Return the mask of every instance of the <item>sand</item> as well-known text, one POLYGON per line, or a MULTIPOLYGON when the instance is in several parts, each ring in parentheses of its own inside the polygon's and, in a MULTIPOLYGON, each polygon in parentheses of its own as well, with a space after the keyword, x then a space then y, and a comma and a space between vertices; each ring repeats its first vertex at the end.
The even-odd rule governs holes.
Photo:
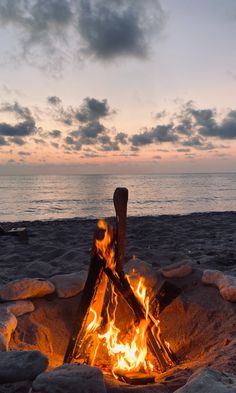
MULTIPOLYGON (((153 268, 157 270, 172 263, 185 260, 202 269, 216 269, 236 276, 236 212, 224 212, 222 213, 195 213, 190 215, 149 217, 129 217, 127 224, 127 236, 126 261, 134 255, 143 260, 152 264, 153 268)), ((40 221, 2 224, 7 228, 15 226, 26 226, 29 234, 29 239, 28 243, 21 242, 17 237, 10 237, 0 236, 0 285, 17 278, 24 277, 49 277, 56 274, 76 272, 88 268, 90 257, 94 229, 96 228, 96 220, 68 219, 69 220, 40 221)))
MULTIPOLYGON (((225 212, 221 213, 197 213, 181 216, 139 217, 129 217, 127 223, 127 235, 126 260, 130 259, 133 255, 151 264, 157 276, 161 281, 161 270, 167 266, 177 262, 190 263, 194 270, 187 277, 170 279, 168 280, 182 288, 182 293, 161 315, 162 331, 180 361, 178 365, 158 378, 160 387, 166 393, 173 392, 179 387, 185 384, 192 373, 200 367, 212 367, 220 372, 235 374, 236 361, 235 354, 236 304, 223 300, 217 288, 203 284, 201 280, 203 271, 207 269, 217 269, 236 278, 236 212, 225 212)), ((23 222, 15 224, 9 223, 4 225, 9 228, 18 225, 27 227, 29 236, 28 242, 22 242, 16 237, 0 236, 0 286, 9 281, 22 277, 49 278, 53 275, 80 271, 88 269, 94 230, 96 226, 96 220, 68 219, 70 220, 23 222)), ((34 299, 35 311, 18 318, 18 325, 10 345, 11 349, 39 349, 48 356, 50 362, 58 362, 58 364, 51 364, 52 368, 61 363, 65 352, 67 342, 72 330, 72 320, 78 304, 78 295, 67 299, 59 299, 55 296, 52 298, 34 299), (55 332, 55 320, 58 326, 55 332)), ((114 381, 108 382, 109 392, 126 392, 126 386, 114 385, 114 381)), ((115 222, 113 217, 107 221, 115 222)))

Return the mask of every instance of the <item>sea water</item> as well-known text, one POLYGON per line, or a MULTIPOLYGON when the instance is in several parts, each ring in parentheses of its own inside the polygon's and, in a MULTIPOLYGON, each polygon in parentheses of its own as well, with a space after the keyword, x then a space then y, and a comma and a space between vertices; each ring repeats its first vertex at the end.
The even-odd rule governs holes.
POLYGON ((52 219, 77 217, 94 218, 113 216, 114 212, 112 200, 115 187, 127 187, 129 191, 128 216, 153 216, 165 214, 186 214, 194 212, 227 211, 236 210, 236 173, 221 173, 219 174, 161 174, 139 175, 83 175, 55 176, 51 175, 23 176, 0 176, 0 221, 12 221, 52 219))

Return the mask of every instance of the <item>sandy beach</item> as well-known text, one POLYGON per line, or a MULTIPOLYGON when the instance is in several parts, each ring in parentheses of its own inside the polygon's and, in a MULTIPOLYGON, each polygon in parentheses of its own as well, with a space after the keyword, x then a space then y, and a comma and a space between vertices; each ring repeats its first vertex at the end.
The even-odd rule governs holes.
MULTIPOLYGON (((235 311, 235 279, 229 285, 223 281, 223 292, 215 288, 205 271, 217 270, 225 273, 227 277, 236 276, 236 212, 214 213, 196 213, 182 216, 136 217, 129 217, 127 223, 127 234, 126 261, 135 256, 139 259, 127 263, 132 267, 140 259, 150 264, 149 273, 144 265, 145 279, 155 282, 156 289, 163 280, 164 271, 170 265, 178 263, 191 268, 186 274, 165 276, 165 280, 175 285, 181 290, 181 294, 161 313, 161 331, 170 344, 179 361, 176 365, 162 374, 157 373, 155 386, 134 389, 129 385, 115 382, 114 378, 105 377, 107 393, 127 393, 132 390, 140 393, 159 392, 165 393, 182 392, 181 387, 186 385, 186 392, 198 391, 191 388, 191 384, 199 383, 203 380, 207 390, 214 380, 219 389, 226 387, 235 388, 235 347, 236 343, 235 330, 236 326, 235 311), (232 286, 230 298, 227 297, 228 286, 232 286)), ((32 290, 34 283, 30 282, 29 296, 14 298, 31 300, 6 303, 11 309, 3 314, 4 318, 8 318, 5 331, 10 351, 5 353, 11 356, 27 356, 28 351, 39 350, 38 361, 43 362, 49 361, 49 369, 53 375, 54 368, 62 365, 68 341, 72 333, 80 294, 59 296, 59 292, 51 294, 54 290, 52 276, 88 270, 96 220, 69 219, 65 220, 7 223, 2 224, 7 228, 26 226, 29 237, 27 243, 14 236, 0 236, 0 285, 2 308, 5 300, 11 300, 10 293, 16 293, 7 290, 7 283, 16 279, 35 278, 44 278, 44 281, 35 280, 37 285, 46 285, 46 292, 49 296, 40 298, 34 297, 32 290)), ((31 386, 36 386, 34 391, 38 392, 37 383, 28 380, 22 384, 3 384, 1 392, 7 393, 20 391, 26 393, 31 386)), ((129 323, 130 314, 120 303, 120 324, 129 323)), ((43 392, 48 391, 46 380, 43 392)), ((108 222, 114 222, 114 218, 108 218, 108 222)), ((27 378, 21 375, 19 381, 27 378)), ((42 373, 42 379, 48 373, 42 373)), ((14 358, 10 361, 15 364, 14 358)))
MULTIPOLYGON (((151 264, 155 270, 170 264, 186 260, 195 266, 204 269, 217 269, 236 276, 236 212, 212 212, 210 213, 196 213, 188 215, 165 215, 157 217, 128 217, 127 225, 126 260, 130 259, 133 255, 151 264)), ((0 236, 0 285, 14 279, 24 277, 49 277, 56 274, 69 273, 87 269, 89 264, 94 230, 96 229, 96 220, 69 219, 67 220, 41 221, 13 223, 3 223, 5 228, 23 226, 27 228, 29 236, 28 243, 20 242, 17 237, 0 236)), ((107 220, 111 222, 115 219, 111 218, 107 220)))

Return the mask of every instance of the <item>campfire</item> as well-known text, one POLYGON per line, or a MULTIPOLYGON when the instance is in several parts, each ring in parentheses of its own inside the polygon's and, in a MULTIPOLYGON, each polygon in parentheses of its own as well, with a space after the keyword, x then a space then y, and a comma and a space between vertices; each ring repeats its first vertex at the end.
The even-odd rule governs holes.
POLYGON ((162 337, 159 316, 164 307, 179 294, 178 289, 164 282, 154 298, 150 290, 145 285, 144 278, 140 276, 126 275, 123 270, 124 261, 126 222, 128 194, 128 190, 124 188, 117 188, 114 194, 114 203, 116 211, 116 227, 109 225, 103 220, 99 220, 97 230, 94 237, 93 250, 88 275, 74 324, 74 331, 71 337, 64 359, 64 363, 84 363, 101 368, 104 373, 111 373, 114 377, 133 384, 150 383, 155 381, 153 372, 163 372, 177 363, 177 359, 172 351, 168 342, 162 337))

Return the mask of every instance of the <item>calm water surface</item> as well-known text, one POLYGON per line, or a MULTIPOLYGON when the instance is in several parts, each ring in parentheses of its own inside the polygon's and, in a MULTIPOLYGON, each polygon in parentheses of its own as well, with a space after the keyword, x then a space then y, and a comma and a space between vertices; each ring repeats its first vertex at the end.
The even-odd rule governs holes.
POLYGON ((46 219, 68 218, 75 217, 96 218, 114 215, 112 199, 114 189, 119 186, 129 188, 129 194, 128 215, 133 216, 138 216, 168 214, 185 214, 193 212, 225 211, 236 210, 236 172, 226 174, 211 174, 125 175, 83 175, 61 176, 0 176, 0 221, 12 221, 46 219))

